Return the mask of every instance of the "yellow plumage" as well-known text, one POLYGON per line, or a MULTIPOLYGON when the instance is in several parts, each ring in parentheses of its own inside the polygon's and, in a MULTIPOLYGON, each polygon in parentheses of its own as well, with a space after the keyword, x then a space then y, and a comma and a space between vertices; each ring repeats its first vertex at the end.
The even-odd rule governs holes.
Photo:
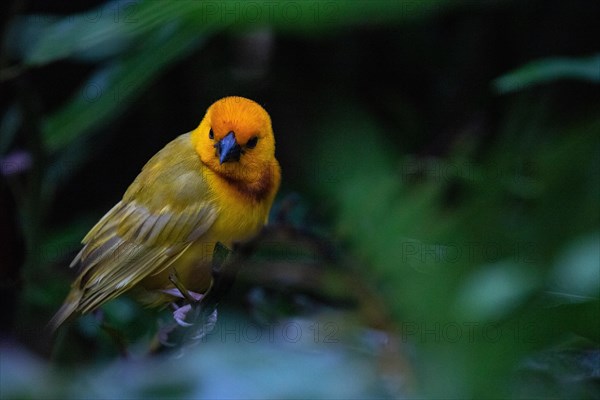
POLYGON ((106 302, 133 288, 141 301, 152 306, 162 305, 175 299, 162 291, 174 287, 167 277, 175 270, 186 288, 202 294, 211 283, 210 264, 214 246, 218 241, 229 247, 235 242, 246 240, 257 234, 267 220, 269 211, 280 183, 280 167, 274 155, 275 143, 269 115, 259 104, 241 97, 227 97, 216 102, 210 107, 199 126, 193 131, 176 138, 149 160, 122 198, 90 231, 82 241, 84 246, 72 262, 70 267, 79 267, 79 273, 63 305, 50 322, 51 329, 56 329, 72 314, 90 312, 106 302))

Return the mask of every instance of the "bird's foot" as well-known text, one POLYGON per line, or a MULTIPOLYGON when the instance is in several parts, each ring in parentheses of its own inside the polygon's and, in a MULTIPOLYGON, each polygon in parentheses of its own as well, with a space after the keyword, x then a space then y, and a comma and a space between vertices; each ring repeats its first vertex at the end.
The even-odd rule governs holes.
POLYGON ((182 306, 177 305, 174 301, 171 305, 174 309, 173 313, 173 317, 177 324, 184 327, 188 327, 194 325, 185 321, 188 313, 192 310, 192 305, 201 301, 204 296, 201 294, 190 291, 186 291, 186 296, 177 288, 173 288, 169 289, 163 289, 162 292, 173 296, 179 298, 184 299, 189 296, 193 299, 193 303, 189 303, 182 306))
POLYGON ((192 310, 192 306, 191 304, 187 304, 179 307, 174 304, 175 307, 177 307, 173 312, 173 317, 176 322, 179 326, 185 327, 189 327, 193 325, 192 323, 186 322, 186 320, 188 313, 192 310))

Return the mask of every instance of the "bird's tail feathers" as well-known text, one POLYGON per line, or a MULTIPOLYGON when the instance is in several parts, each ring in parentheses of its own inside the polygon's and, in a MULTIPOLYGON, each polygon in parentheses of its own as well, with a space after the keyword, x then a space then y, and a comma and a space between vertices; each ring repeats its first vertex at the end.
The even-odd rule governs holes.
POLYGON ((50 332, 54 332, 72 315, 76 312, 79 305, 79 301, 81 297, 81 293, 77 291, 72 291, 67 298, 63 304, 60 308, 48 323, 46 327, 50 332))

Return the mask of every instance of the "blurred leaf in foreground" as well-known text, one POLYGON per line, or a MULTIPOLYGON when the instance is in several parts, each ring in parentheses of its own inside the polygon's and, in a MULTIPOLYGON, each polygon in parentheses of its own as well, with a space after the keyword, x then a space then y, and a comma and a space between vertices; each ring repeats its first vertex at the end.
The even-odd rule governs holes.
POLYGON ((569 79, 586 81, 596 83, 600 83, 600 53, 592 56, 583 58, 552 58, 539 60, 531 62, 494 80, 493 85, 496 91, 500 93, 508 93, 518 91, 531 86, 563 79, 569 79))
POLYGON ((551 294, 567 303, 587 301, 600 299, 600 234, 596 233, 579 239, 571 243, 562 253, 559 257, 554 268, 549 285, 549 289, 551 294))
POLYGON ((153 33, 147 40, 147 45, 140 51, 122 59, 113 62, 97 71, 81 88, 77 97, 61 110, 47 118, 43 126, 44 141, 49 151, 59 150, 84 133, 88 133, 97 129, 125 110, 130 102, 143 93, 143 89, 170 63, 180 58, 188 52, 194 49, 202 38, 197 31, 173 28, 174 29, 163 29, 153 33), (155 49, 157 45, 161 47, 161 56, 157 57, 155 49))
POLYGON ((160 357, 125 360, 75 369, 67 368, 58 369, 35 357, 14 344, 2 343, 0 359, 3 369, 0 379, 3 398, 144 398, 153 397, 224 398, 388 398, 376 373, 376 357, 357 350, 355 346, 342 343, 339 332, 334 336, 326 336, 319 323, 294 319, 267 326, 261 326, 241 318, 222 318, 215 330, 203 340, 200 346, 178 358, 160 357), (272 371, 277 371, 276 380, 272 371), (33 377, 36 385, 30 384, 33 377))

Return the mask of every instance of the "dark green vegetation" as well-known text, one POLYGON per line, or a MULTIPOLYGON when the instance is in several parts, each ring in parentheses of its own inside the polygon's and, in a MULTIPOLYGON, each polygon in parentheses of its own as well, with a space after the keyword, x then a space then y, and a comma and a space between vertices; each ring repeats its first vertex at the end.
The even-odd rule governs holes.
POLYGON ((528 397, 597 398, 600 391, 600 88, 600 4, 596 1, 344 1, 308 2, 126 1, 73 5, 15 0, 7 9, 0 60, 1 109, 0 122, 0 255, 2 278, 1 397, 191 397, 363 398, 368 397, 528 397), (62 330, 51 343, 42 329, 65 296, 73 274, 67 267, 85 233, 120 197, 148 158, 176 136, 195 128, 212 101, 227 95, 244 95, 264 105, 273 118, 284 182, 274 212, 275 229, 245 256, 236 284, 219 306, 219 319, 212 333, 195 341, 186 336, 173 352, 148 355, 154 333, 169 320, 169 313, 141 309, 127 297, 106 305, 103 319, 112 329, 100 329, 98 315, 84 317, 62 330))

